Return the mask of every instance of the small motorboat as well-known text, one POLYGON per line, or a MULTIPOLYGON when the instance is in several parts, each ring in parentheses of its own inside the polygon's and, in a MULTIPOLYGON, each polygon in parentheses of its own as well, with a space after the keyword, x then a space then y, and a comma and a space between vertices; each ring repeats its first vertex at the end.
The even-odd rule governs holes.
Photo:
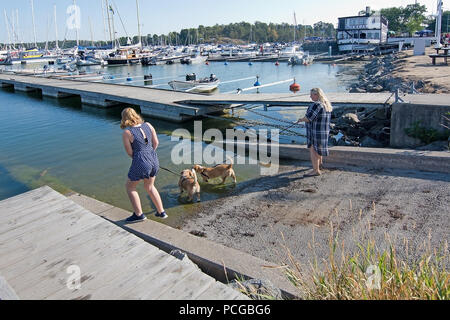
POLYGON ((196 73, 186 75, 186 81, 180 81, 176 80, 169 82, 169 84, 173 90, 178 91, 191 92, 208 93, 213 91, 217 88, 221 81, 212 73, 208 79, 208 77, 201 79, 197 80, 196 73))

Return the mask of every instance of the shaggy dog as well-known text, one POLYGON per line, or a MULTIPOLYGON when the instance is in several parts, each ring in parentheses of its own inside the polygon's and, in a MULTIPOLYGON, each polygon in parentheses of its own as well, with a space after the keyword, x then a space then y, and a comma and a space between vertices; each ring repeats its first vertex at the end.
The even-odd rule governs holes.
POLYGON ((227 158, 231 161, 231 164, 224 164, 218 165, 212 168, 203 167, 199 165, 195 165, 193 168, 196 172, 202 176, 204 183, 208 183, 210 179, 221 178, 222 178, 222 183, 223 185, 228 177, 229 177, 233 178, 235 185, 237 182, 235 173, 233 169, 233 161, 231 158, 227 158))
POLYGON ((185 191, 188 193, 189 201, 193 201, 194 196, 195 194, 197 198, 197 202, 200 202, 200 187, 195 170, 185 170, 181 172, 181 176, 178 184, 180 189, 181 194, 185 191))

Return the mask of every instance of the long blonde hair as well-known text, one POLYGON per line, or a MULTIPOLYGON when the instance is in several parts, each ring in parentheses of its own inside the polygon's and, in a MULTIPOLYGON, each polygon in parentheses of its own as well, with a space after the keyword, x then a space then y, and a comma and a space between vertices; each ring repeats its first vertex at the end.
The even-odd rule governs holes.
POLYGON ((122 111, 122 118, 120 127, 123 129, 141 124, 145 123, 144 122, 143 118, 139 115, 137 113, 133 108, 127 108, 122 111))
POLYGON ((329 100, 326 96, 322 89, 318 88, 313 88, 312 90, 311 88, 311 93, 318 95, 318 99, 322 104, 326 111, 327 112, 332 112, 333 110, 333 108, 329 100))

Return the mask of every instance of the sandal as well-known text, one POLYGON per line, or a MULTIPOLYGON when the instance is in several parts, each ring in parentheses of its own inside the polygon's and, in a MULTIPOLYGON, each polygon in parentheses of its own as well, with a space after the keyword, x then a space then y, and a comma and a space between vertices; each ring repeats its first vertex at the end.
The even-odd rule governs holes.
POLYGON ((318 173, 311 173, 309 174, 305 174, 304 177, 317 177, 322 175, 318 173))

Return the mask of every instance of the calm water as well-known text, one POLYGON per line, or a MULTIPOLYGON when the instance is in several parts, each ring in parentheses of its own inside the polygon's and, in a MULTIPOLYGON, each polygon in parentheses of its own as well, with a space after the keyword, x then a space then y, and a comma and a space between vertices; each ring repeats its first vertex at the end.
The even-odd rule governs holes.
MULTIPOLYGON (((0 89, 0 120, 2 124, 0 128, 0 200, 19 194, 43 185, 48 185, 62 192, 73 190, 119 207, 132 211, 124 186, 131 161, 124 151, 121 140, 120 113, 124 106, 105 110, 80 104, 79 98, 55 100, 57 99, 44 98, 37 94, 14 93, 12 89, 0 89)), ((302 92, 309 92, 310 88, 319 86, 330 92, 344 92, 346 83, 337 77, 340 67, 317 64, 307 67, 302 66, 290 67, 282 63, 278 68, 271 63, 254 63, 252 67, 245 63, 230 63, 227 67, 222 63, 212 63, 208 65, 176 65, 145 67, 140 66, 99 68, 94 70, 100 70, 114 75, 126 77, 129 73, 133 76, 151 73, 154 79, 165 78, 164 80, 155 80, 153 84, 163 84, 179 76, 180 79, 188 73, 194 72, 200 77, 215 73, 222 82, 259 75, 261 84, 283 80, 295 77, 302 86, 302 92)), ((158 176, 156 185, 160 192, 170 217, 166 223, 175 227, 181 225, 182 221, 195 213, 202 206, 208 206, 208 201, 227 196, 233 189, 233 185, 202 185, 202 202, 198 204, 188 204, 185 199, 179 197, 178 178, 162 170, 158 176)), ((171 141, 171 132, 178 128, 185 128, 193 132, 193 123, 177 124, 147 118, 155 127, 159 135, 160 145, 158 152, 161 165, 176 172, 183 170, 186 166, 176 166, 171 161, 171 152, 176 143, 171 141)), ((256 108, 257 113, 292 121, 304 115, 306 108, 270 108, 267 112, 260 108, 256 108)), ((237 165, 235 170, 240 183, 260 176, 260 171, 257 165, 237 165)), ((262 122, 284 124, 242 109, 233 116, 262 122)), ((233 123, 227 120, 214 120, 210 119, 203 122, 203 129, 214 128, 224 129, 233 127, 233 123)), ((240 82, 225 84, 219 89, 223 92, 252 86, 255 80, 248 80, 240 82)), ((140 192, 145 212, 154 212, 151 202, 141 187, 140 192)), ((288 92, 289 83, 262 89, 261 92, 288 92)), ((302 137, 284 137, 290 141, 302 142, 302 137)), ((132 85, 143 85, 137 82, 132 85)))

